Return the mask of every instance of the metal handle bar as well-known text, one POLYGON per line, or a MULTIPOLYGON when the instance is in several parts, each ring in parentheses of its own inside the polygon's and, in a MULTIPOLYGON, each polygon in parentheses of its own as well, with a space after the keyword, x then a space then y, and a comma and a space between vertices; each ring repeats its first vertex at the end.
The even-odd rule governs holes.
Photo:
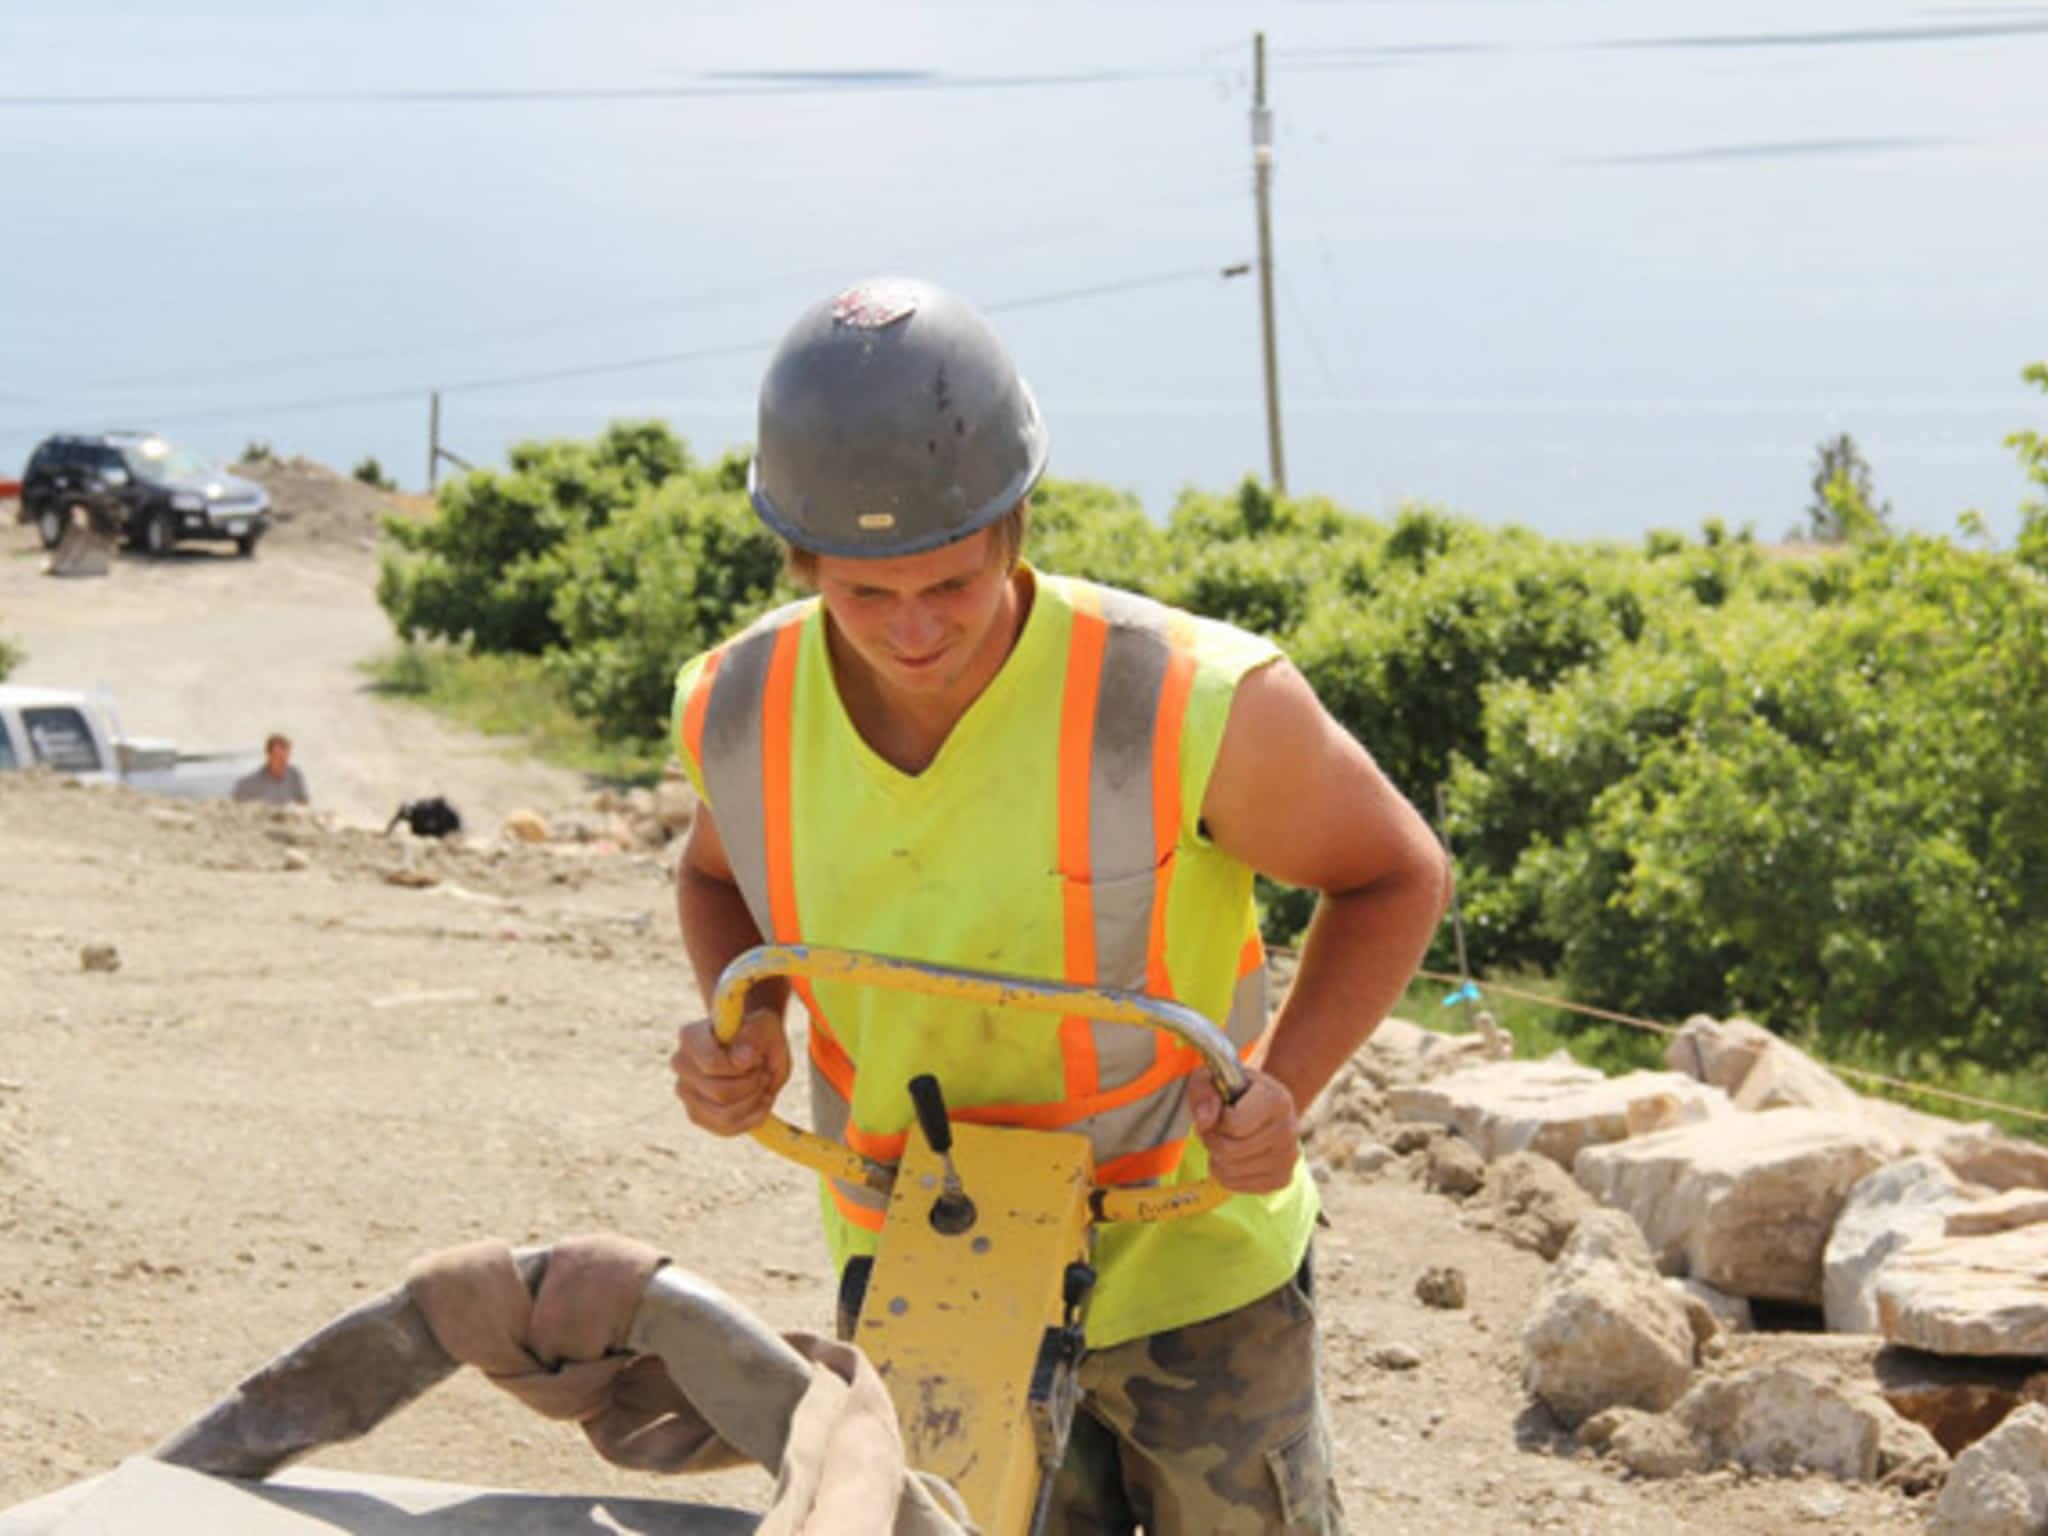
MULTIPOLYGON (((712 1001, 712 1020, 717 1041, 729 1044, 743 1024, 749 990, 760 981, 778 978, 831 981, 905 992, 975 1004, 1152 1028, 1166 1032, 1197 1053, 1226 1105, 1240 1097, 1250 1083, 1229 1039, 1208 1020, 1185 1005, 1122 989, 1040 981, 821 946, 762 944, 736 957, 723 971, 712 1001)), ((781 1156, 828 1176, 886 1194, 894 1184, 894 1170, 771 1114, 752 1134, 781 1156)), ((1097 1189, 1090 1200, 1097 1220, 1162 1220, 1197 1214, 1221 1203, 1230 1193, 1212 1181, 1166 1189, 1097 1189)))

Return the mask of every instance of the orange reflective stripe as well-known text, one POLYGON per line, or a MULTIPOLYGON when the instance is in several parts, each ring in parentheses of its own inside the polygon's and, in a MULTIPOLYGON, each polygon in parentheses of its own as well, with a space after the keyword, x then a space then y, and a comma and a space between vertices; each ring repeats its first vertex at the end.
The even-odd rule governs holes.
POLYGON ((872 1208, 862 1205, 848 1197, 834 1180, 825 1179, 825 1185, 841 1215, 852 1224, 869 1231, 879 1233, 883 1230, 887 1210, 872 1208))
POLYGON ((774 942, 789 944, 802 942, 796 900, 792 826, 792 745, 794 684, 803 625, 794 623, 782 626, 776 636, 762 702, 762 778, 764 843, 774 942))
POLYGON ((1152 794, 1156 864, 1147 959, 1147 988, 1154 996, 1170 1000, 1174 995, 1167 963, 1167 897, 1176 870, 1171 857, 1179 838, 1182 810, 1180 747, 1183 723, 1195 676, 1195 660, 1190 652, 1176 645, 1170 652, 1161 690, 1153 737, 1152 794))
POLYGON ((1095 1179, 1098 1184, 1111 1185, 1135 1183, 1167 1176, 1178 1168, 1186 1145, 1184 1136, 1152 1148, 1111 1159, 1095 1168, 1095 1179))
MULTIPOLYGON (((952 1119, 975 1124, 1040 1129, 1061 1129, 1097 1114, 1124 1107, 1164 1088, 1198 1068, 1201 1060, 1194 1052, 1175 1043, 1168 1060, 1157 1061, 1138 1078, 1119 1088, 1076 1099, 1029 1103, 993 1103, 949 1108, 952 1119)), ((878 1161, 892 1162, 899 1158, 908 1132, 883 1133, 865 1130, 850 1120, 847 1128, 846 1143, 855 1150, 878 1161)))
POLYGON ((1261 936, 1256 929, 1249 934, 1241 951, 1237 974, 1240 979, 1255 972, 1265 964, 1265 953, 1261 936))
MULTIPOLYGON (((1089 985, 1096 983, 1097 961, 1092 895, 1089 808, 1093 733, 1108 626, 1101 617, 1077 609, 1073 615, 1062 714, 1058 781, 1059 865, 1063 878, 1065 976, 1070 983, 1089 985)), ((1084 1017, 1063 1018, 1059 1029, 1067 1096, 1072 1099, 1094 1094, 1100 1083, 1092 1026, 1084 1017)))
POLYGON ((855 1071, 853 1063, 826 1023, 811 997, 807 982, 798 982, 811 1018, 809 1037, 809 1056, 814 1066, 839 1095, 850 1104, 854 1095, 855 1071))
POLYGON ((706 712, 716 676, 725 653, 722 647, 708 656, 686 701, 679 728, 680 745, 687 758, 702 774, 702 737, 706 712))
MULTIPOLYGON (((861 1155, 886 1164, 893 1164, 900 1160, 907 1141, 907 1131, 888 1133, 868 1132, 849 1119, 845 1137, 846 1144, 861 1155)), ((948 1110, 951 1118, 962 1118, 958 1110, 948 1110)))

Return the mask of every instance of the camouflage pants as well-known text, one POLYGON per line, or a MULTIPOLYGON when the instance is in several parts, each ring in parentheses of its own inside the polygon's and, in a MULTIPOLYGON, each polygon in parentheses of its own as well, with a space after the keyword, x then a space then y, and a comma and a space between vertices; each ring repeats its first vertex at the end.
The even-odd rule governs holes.
POLYGON ((1079 1366, 1084 1398, 1055 1487, 1046 1536, 1263 1536, 1268 1533, 1338 1536, 1342 1529, 1330 1441, 1317 1379, 1318 1349, 1307 1262, 1298 1277, 1273 1293, 1221 1317, 1087 1354, 1079 1366))

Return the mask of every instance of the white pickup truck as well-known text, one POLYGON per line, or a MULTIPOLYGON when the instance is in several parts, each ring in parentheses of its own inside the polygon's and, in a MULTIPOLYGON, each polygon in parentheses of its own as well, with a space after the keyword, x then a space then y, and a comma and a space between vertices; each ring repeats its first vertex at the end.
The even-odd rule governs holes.
POLYGON ((101 698, 81 691, 0 683, 0 773, 38 766, 90 783, 123 783, 142 791, 191 799, 227 798, 236 780, 261 765, 260 750, 184 754, 167 742, 127 737, 121 732, 111 707, 101 698))

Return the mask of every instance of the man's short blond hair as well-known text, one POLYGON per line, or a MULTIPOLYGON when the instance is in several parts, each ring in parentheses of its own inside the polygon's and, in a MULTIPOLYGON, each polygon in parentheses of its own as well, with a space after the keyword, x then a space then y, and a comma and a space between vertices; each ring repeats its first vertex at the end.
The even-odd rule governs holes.
MULTIPOLYGON (((1029 500, 1022 500, 992 526, 995 534, 994 547, 1005 569, 1014 569, 1022 554, 1029 523, 1029 500)), ((784 541, 784 569, 791 582, 805 590, 815 590, 818 553, 784 541)))

